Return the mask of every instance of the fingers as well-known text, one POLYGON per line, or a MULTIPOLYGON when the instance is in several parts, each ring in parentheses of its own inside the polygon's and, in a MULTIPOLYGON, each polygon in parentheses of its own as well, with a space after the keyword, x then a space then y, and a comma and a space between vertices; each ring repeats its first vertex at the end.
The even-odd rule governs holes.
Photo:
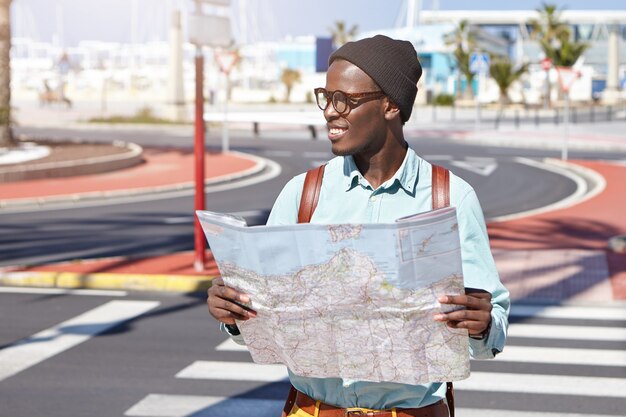
POLYGON ((256 312, 243 304, 250 302, 249 296, 225 285, 222 277, 213 279, 211 286, 207 292, 208 296, 207 300, 207 304, 209 312, 216 320, 226 324, 235 324, 235 320, 246 320, 257 316, 256 312))
POLYGON ((439 301, 443 304, 450 304, 465 307, 454 311, 436 314, 433 318, 437 321, 446 323, 448 327, 455 328, 463 328, 468 329, 470 335, 477 335, 482 333, 490 326, 492 305, 490 293, 482 290, 467 289, 466 295, 448 295, 439 297, 439 301))

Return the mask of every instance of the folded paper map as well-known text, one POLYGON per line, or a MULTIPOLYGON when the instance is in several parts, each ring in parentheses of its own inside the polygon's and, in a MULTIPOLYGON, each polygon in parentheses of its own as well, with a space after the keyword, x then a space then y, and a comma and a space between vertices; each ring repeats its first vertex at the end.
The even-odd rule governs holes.
POLYGON ((202 211, 196 212, 225 283, 251 296, 249 307, 257 311, 257 317, 237 323, 254 361, 262 364, 283 363, 295 374, 310 377, 337 377, 350 380, 395 382, 413 384, 459 380, 470 376, 467 329, 452 329, 432 318, 437 313, 455 308, 437 301, 437 296, 462 294, 464 290, 456 212, 453 206, 400 219, 390 224, 341 224, 337 225, 303 224, 283 226, 246 226, 245 221, 228 215, 202 211))

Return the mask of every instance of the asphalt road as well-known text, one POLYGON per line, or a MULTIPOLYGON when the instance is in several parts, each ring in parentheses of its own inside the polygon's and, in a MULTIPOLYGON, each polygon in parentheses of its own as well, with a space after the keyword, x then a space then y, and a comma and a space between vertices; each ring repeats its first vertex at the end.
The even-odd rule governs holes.
MULTIPOLYGON (((55 416, 186 416, 201 417, 276 416, 281 408, 288 386, 281 373, 268 372, 252 365, 249 354, 234 347, 207 314, 204 296, 97 292, 85 294, 29 293, 30 289, 0 290, 0 417, 55 416)), ((531 307, 512 313, 508 347, 498 360, 472 363, 473 378, 457 384, 458 416, 484 417, 507 416, 535 417, 623 415, 626 404, 626 336, 626 316, 619 308, 554 307, 531 307)), ((157 253, 191 248, 193 200, 187 197, 118 204, 114 202, 83 208, 0 214, 0 263, 42 262, 87 257, 157 253)), ((572 193, 576 185, 569 179, 528 164, 526 158, 537 161, 556 154, 551 152, 462 146, 437 138, 409 141, 420 154, 451 169, 475 186, 488 218, 550 204, 572 193)), ((263 223, 274 199, 287 179, 330 157, 326 141, 233 139, 233 148, 273 159, 283 167, 280 177, 248 188, 208 194, 207 209, 243 213, 251 223, 263 223)), ((190 139, 164 134, 160 136, 141 136, 137 142, 189 146, 190 139)), ((572 154, 572 158, 623 158, 623 155, 572 154)))
MULTIPOLYGON (((159 254, 193 249, 193 195, 189 191, 186 195, 171 197, 164 195, 128 201, 108 200, 85 206, 72 207, 59 210, 48 207, 31 211, 0 213, 0 265, 37 264, 84 258, 133 255, 138 256, 159 254)), ((570 178, 531 164, 548 156, 556 158, 557 152, 460 145, 441 138, 409 139, 409 143, 416 151, 430 161, 446 166, 474 186, 488 219, 545 206, 571 195, 576 189, 576 184, 570 178)), ((238 213, 247 218, 249 224, 263 224, 276 197, 286 182, 294 176, 331 158, 326 140, 286 139, 267 138, 261 139, 232 138, 231 149, 258 155, 276 161, 283 171, 274 179, 247 187, 208 193, 206 208, 213 211, 238 213)), ((132 140, 144 146, 191 146, 191 138, 180 131, 164 131, 160 133, 135 131, 99 131, 79 132, 48 129, 44 131, 33 129, 22 129, 21 133, 58 138, 83 138, 91 140, 132 140)), ((219 139, 211 136, 207 142, 208 148, 219 148, 219 139)), ((573 153, 572 158, 595 158, 599 155, 573 153)), ((599 156, 615 158, 620 156, 613 154, 599 156)))
MULTIPOLYGON (((133 416, 241 417, 248 415, 277 417, 288 388, 284 370, 262 369, 252 363, 248 353, 235 348, 208 315, 202 297, 140 293, 108 295, 9 294, 0 288, 0 316, 4 318, 0 331, 0 412, 2 417, 133 416)), ((623 415, 626 404, 626 390, 622 390, 626 376, 626 365, 623 360, 626 349, 626 316, 622 310, 559 307, 545 309, 534 306, 528 311, 514 310, 507 348, 499 360, 472 362, 472 378, 456 385, 458 416, 492 417, 506 415, 519 417, 623 415), (592 335, 601 324, 601 337, 592 335)))

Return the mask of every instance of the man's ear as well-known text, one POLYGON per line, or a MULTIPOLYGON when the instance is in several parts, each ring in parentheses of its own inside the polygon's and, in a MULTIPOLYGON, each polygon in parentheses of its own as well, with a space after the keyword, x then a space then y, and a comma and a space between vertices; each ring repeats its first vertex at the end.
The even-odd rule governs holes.
POLYGON ((385 97, 385 105, 384 109, 385 113, 385 119, 388 120, 392 120, 397 117, 399 118, 401 117, 399 108, 389 97, 385 97))

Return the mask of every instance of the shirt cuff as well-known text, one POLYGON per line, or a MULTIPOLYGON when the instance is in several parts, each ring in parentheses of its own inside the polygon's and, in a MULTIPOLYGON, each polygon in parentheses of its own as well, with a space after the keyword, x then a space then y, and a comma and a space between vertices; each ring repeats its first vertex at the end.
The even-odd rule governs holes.
POLYGON ((225 333, 229 335, 234 342, 240 345, 246 345, 246 344, 241 334, 234 335, 236 334, 231 333, 226 327, 224 323, 220 323, 220 330, 225 333))
POLYGON ((506 329, 503 321, 492 313, 492 319, 488 337, 482 340, 469 339, 470 351, 471 357, 474 359, 492 359, 503 350, 506 339, 506 329))

